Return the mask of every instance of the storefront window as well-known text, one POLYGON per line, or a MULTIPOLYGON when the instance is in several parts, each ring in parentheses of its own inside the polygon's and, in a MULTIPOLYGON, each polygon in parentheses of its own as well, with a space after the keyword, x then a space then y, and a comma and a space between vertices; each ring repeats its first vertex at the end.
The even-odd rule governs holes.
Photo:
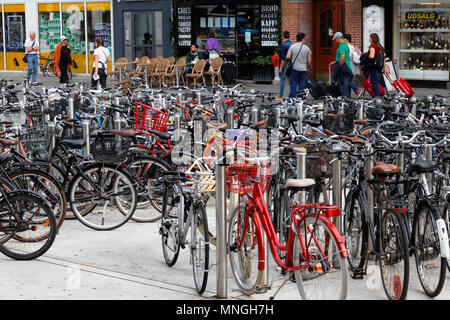
MULTIPOLYGON (((0 69, 3 70, 5 69, 4 60, 4 52, 3 35, 3 24, 0 24, 0 69)), ((2 15, 2 8, 0 5, 0 15, 2 15)))
POLYGON ((41 55, 45 57, 51 52, 53 52, 60 41, 61 32, 60 3, 48 3, 44 4, 38 4, 39 16, 39 29, 40 51, 41 55))
POLYGON ((5 14, 4 18, 6 37, 6 66, 8 70, 22 70, 25 68, 25 64, 22 60, 25 54, 25 49, 24 44, 26 40, 25 27, 25 6, 22 4, 16 4, 12 5, 4 5, 5 14))
POLYGON ((449 81, 449 10, 450 6, 448 1, 427 1, 427 2, 407 0, 402 0, 399 4, 398 17, 400 33, 398 48, 400 58, 399 65, 400 76, 407 79, 422 80, 434 80, 449 81))
MULTIPOLYGON (((92 71, 92 66, 94 61, 95 39, 99 37, 103 38, 104 43, 104 47, 108 48, 112 55, 112 46, 111 23, 110 2, 87 2, 87 15, 88 49, 89 57, 88 68, 88 72, 92 71)), ((108 62, 108 70, 111 71, 112 64, 108 62)))
POLYGON ((68 42, 71 48, 71 54, 73 62, 73 66, 71 68, 72 72, 77 73, 86 73, 86 51, 85 30, 84 3, 62 3, 62 17, 63 35, 68 38, 68 42))

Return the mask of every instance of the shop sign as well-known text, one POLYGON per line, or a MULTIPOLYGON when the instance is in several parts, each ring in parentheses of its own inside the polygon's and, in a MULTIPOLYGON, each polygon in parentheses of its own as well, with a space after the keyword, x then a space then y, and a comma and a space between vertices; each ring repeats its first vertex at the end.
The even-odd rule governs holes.
POLYGON ((438 16, 439 15, 435 12, 407 12, 406 15, 406 19, 409 20, 435 20, 438 16))
POLYGON ((279 45, 278 32, 278 12, 279 8, 278 5, 261 5, 261 47, 276 47, 279 45))
POLYGON ((178 18, 177 17, 178 27, 178 45, 184 47, 188 47, 191 45, 192 25, 192 7, 184 7, 180 6, 177 10, 177 14, 178 18))

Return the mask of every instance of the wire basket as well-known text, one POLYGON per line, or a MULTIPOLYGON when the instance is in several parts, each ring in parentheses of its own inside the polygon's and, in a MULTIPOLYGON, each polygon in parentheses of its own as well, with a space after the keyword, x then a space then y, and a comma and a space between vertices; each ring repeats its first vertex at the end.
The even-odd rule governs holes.
POLYGON ((141 103, 136 103, 135 114, 135 131, 147 135, 154 136, 148 131, 151 130, 158 132, 167 132, 167 126, 170 116, 169 114, 162 112, 162 111, 141 103))
POLYGON ((47 126, 38 126, 36 127, 30 127, 28 128, 20 134, 19 139, 22 144, 25 151, 29 154, 34 155, 43 153, 46 154, 50 149, 52 137, 52 133, 47 126))
POLYGON ((99 133, 94 139, 90 146, 90 150, 94 160, 101 162, 114 163, 122 162, 126 159, 127 155, 130 145, 130 139, 125 139, 115 135, 106 133, 99 133))
POLYGON ((355 112, 351 111, 331 116, 329 114, 325 115, 322 122, 322 126, 324 130, 328 130, 340 135, 344 134, 348 134, 352 132, 354 128, 355 112))
MULTIPOLYGON (((234 164, 227 167, 226 172, 226 187, 228 192, 242 194, 240 193, 252 194, 253 192, 257 174, 257 166, 248 164, 234 164)), ((263 192, 266 192, 270 183, 272 164, 265 164, 260 166, 260 171, 261 183, 263 192)))

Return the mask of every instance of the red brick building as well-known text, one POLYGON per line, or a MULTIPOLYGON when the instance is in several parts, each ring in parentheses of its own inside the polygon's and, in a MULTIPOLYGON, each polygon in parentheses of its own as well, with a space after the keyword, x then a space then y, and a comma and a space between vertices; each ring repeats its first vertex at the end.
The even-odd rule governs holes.
POLYGON ((328 64, 334 59, 336 50, 336 44, 331 41, 331 35, 338 31, 351 34, 353 44, 361 49, 362 43, 362 5, 361 0, 281 0, 282 20, 282 30, 288 30, 291 34, 291 39, 295 39, 295 35, 299 32, 303 32, 307 35, 306 42, 313 52, 313 62, 314 72, 317 78, 324 80, 328 78, 328 64))

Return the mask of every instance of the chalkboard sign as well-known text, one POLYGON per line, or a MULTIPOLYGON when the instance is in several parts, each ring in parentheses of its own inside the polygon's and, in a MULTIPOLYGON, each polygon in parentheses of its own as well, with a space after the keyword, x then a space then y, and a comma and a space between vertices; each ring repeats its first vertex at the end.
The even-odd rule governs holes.
POLYGON ((178 45, 182 47, 187 47, 191 46, 192 26, 192 6, 179 6, 177 10, 178 22, 178 45))
POLYGON ((276 47, 279 45, 278 32, 278 17, 279 5, 261 5, 261 47, 276 47))

